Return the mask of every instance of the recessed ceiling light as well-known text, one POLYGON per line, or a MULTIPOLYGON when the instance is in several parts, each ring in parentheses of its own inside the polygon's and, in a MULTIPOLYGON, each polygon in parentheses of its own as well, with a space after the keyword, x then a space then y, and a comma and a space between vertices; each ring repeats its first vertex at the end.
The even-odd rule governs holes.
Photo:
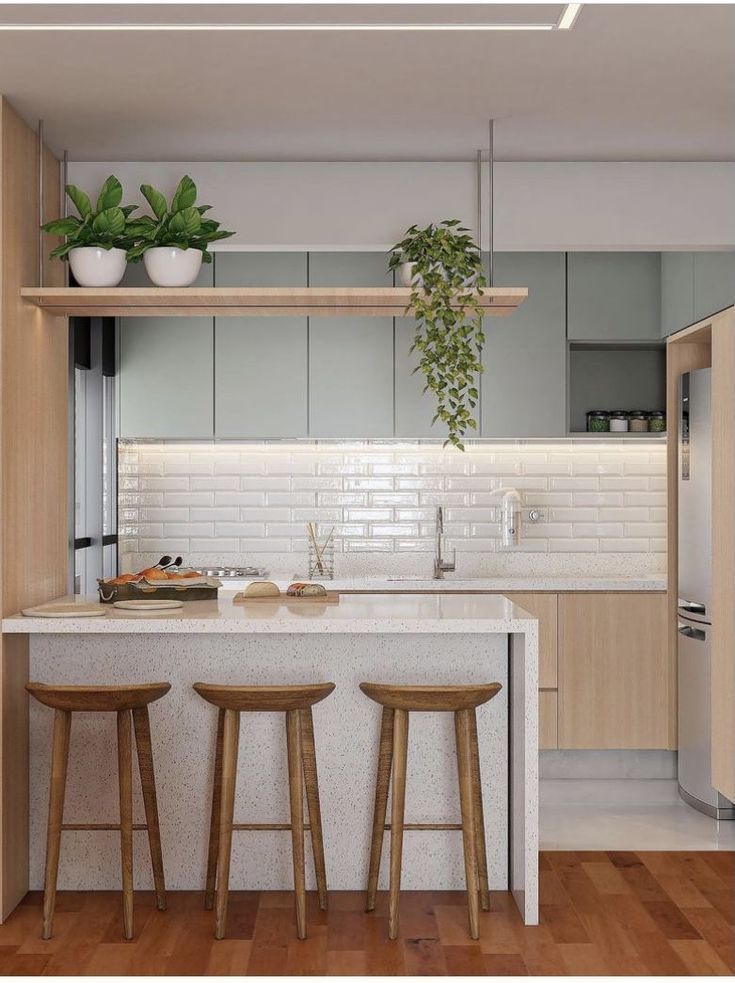
POLYGON ((557 23, 398 23, 179 23, 0 23, 0 31, 27 32, 106 32, 115 31, 148 32, 246 31, 251 32, 351 32, 361 31, 376 32, 435 32, 540 31, 570 30, 574 24, 582 3, 567 3, 557 23))

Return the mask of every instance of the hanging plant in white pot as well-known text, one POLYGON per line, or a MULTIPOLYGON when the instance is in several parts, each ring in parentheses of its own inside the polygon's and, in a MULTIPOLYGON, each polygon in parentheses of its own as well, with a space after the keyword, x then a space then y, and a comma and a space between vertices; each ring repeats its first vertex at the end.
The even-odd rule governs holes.
POLYGON ((388 269, 398 271, 405 285, 412 288, 406 313, 417 319, 412 351, 419 352, 419 363, 413 371, 422 371, 426 380, 424 391, 431 391, 436 397, 437 409, 432 422, 441 421, 448 427, 447 443, 464 450, 462 440, 468 429, 478 429, 472 412, 478 401, 477 377, 482 371, 481 352, 484 341, 482 310, 479 300, 487 283, 478 246, 456 218, 420 229, 413 225, 393 248, 388 269))
POLYGON ((134 243, 133 220, 128 218, 138 205, 121 205, 123 190, 119 180, 111 174, 103 184, 94 207, 89 196, 75 185, 67 184, 65 190, 77 211, 79 216, 68 216, 45 223, 42 228, 46 233, 65 236, 65 241, 51 252, 50 256, 68 260, 76 283, 83 287, 113 287, 120 283, 125 271, 127 249, 134 243))
POLYGON ((207 247, 211 243, 231 236, 235 233, 221 230, 218 222, 202 216, 212 207, 208 205, 196 205, 197 189, 192 179, 185 175, 178 184, 169 206, 164 195, 149 184, 141 185, 140 190, 153 211, 153 216, 141 216, 131 225, 138 241, 128 251, 128 259, 132 262, 144 261, 147 274, 154 285, 165 287, 182 287, 191 285, 198 275, 202 262, 211 263, 212 257, 207 247))

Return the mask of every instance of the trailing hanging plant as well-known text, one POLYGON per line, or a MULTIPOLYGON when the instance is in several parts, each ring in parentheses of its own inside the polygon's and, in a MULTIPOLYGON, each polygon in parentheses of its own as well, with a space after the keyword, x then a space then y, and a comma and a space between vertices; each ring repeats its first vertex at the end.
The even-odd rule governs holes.
POLYGON ((110 250, 114 248, 127 250, 135 241, 133 228, 134 220, 128 218, 138 205, 121 205, 123 191, 120 181, 112 174, 105 180, 94 207, 89 196, 75 185, 66 184, 65 191, 77 210, 78 216, 70 216, 45 223, 42 227, 43 231, 65 237, 65 242, 54 249, 49 256, 65 259, 71 250, 82 247, 94 247, 110 250))
POLYGON ((210 243, 232 236, 234 232, 220 230, 218 221, 202 218, 211 205, 196 205, 197 189, 192 179, 185 175, 179 182, 169 205, 164 195, 149 184, 140 185, 140 190, 153 211, 153 216, 142 216, 136 219, 132 227, 137 241, 128 251, 128 259, 133 262, 140 261, 145 252, 156 247, 174 247, 185 250, 190 248, 201 250, 203 262, 210 263, 213 259, 207 248, 210 243))
POLYGON ((424 391, 431 391, 436 397, 437 409, 432 422, 439 420, 446 424, 448 431, 447 443, 464 450, 462 440, 468 429, 478 429, 472 413, 478 401, 477 377, 483 370, 480 358, 484 339, 479 297, 487 283, 482 267, 480 249, 458 219, 451 219, 419 229, 415 225, 407 230, 405 238, 393 247, 388 269, 395 270, 405 264, 411 264, 411 295, 406 312, 417 320, 412 350, 419 353, 419 363, 413 371, 422 371, 426 380, 424 391))

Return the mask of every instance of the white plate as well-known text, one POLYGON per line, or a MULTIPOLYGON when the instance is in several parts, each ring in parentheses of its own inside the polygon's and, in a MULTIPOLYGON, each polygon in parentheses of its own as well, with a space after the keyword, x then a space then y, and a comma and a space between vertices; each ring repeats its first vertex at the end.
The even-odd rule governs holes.
POLYGON ((183 607, 183 602, 176 600, 137 599, 133 600, 118 601, 114 602, 113 607, 120 609, 138 611, 165 610, 179 609, 183 607))
POLYGON ((91 605, 77 604, 73 602, 61 602, 23 609, 21 613, 27 617, 58 618, 77 618, 100 617, 106 615, 106 609, 100 605, 91 605))

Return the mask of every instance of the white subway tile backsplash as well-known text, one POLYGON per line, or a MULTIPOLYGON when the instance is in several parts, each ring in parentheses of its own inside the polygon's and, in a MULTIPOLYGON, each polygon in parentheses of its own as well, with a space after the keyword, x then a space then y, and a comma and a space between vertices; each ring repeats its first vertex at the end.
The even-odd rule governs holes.
MULTIPOLYGON (((377 445, 368 443, 357 445, 210 445, 120 444, 119 515, 124 567, 136 567, 130 555, 179 552, 193 562, 248 562, 248 554, 258 554, 258 563, 268 565, 267 553, 289 566, 287 576, 306 565, 306 522, 316 522, 321 537, 334 530, 336 556, 403 554, 402 573, 430 575, 430 554, 434 548, 436 506, 443 506, 447 547, 457 549, 463 571, 483 568, 483 553, 505 568, 514 555, 553 554, 607 555, 627 573, 625 558, 656 554, 659 569, 666 549, 666 448, 655 446, 567 444, 471 445, 464 454, 432 444, 377 445), (513 548, 501 547, 499 488, 516 487, 522 494, 524 511, 535 506, 545 511, 541 523, 523 522, 521 545, 513 548)), ((387 573, 398 561, 380 560, 387 573)))

